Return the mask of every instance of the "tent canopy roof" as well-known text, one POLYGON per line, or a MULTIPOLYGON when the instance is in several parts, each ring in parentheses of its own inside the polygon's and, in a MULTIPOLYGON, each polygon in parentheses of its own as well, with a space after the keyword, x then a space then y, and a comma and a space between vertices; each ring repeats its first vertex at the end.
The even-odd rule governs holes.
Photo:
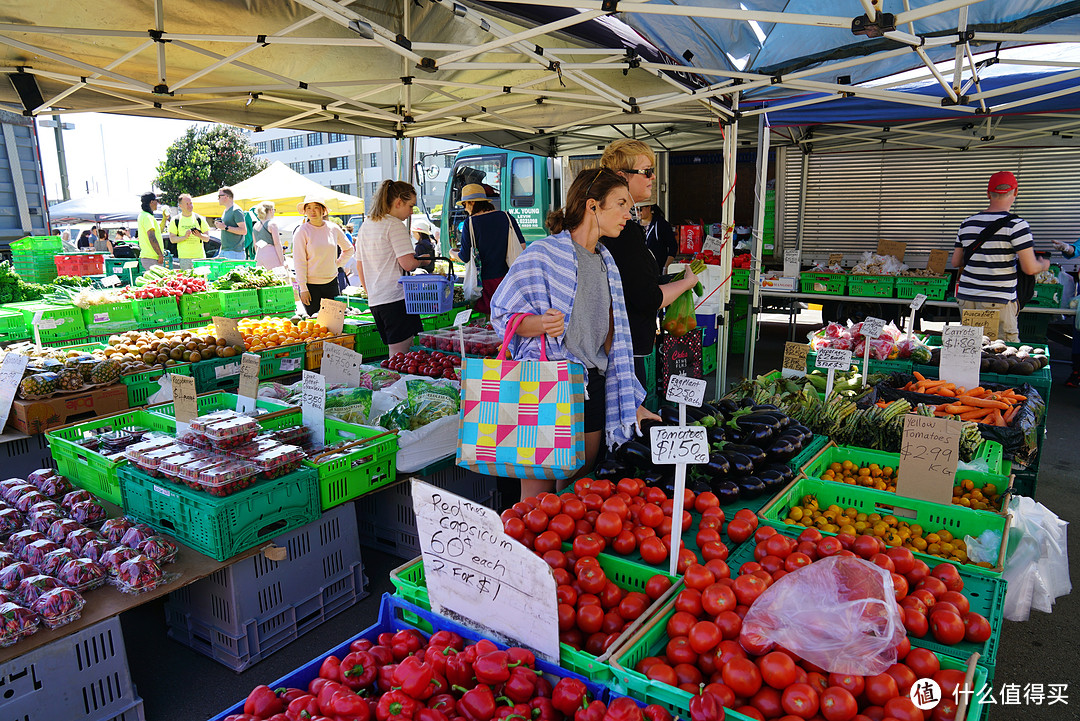
MULTIPOLYGON (((278 160, 255 175, 229 187, 233 190, 235 203, 244 210, 265 201, 274 202, 279 215, 298 215, 297 205, 310 195, 323 196, 332 215, 364 214, 364 202, 362 198, 331 190, 296 172, 278 160)), ((194 211, 202 215, 219 218, 223 210, 218 201, 216 191, 193 199, 194 211)))
MULTIPOLYGON (((899 96, 886 87, 871 94, 858 83, 996 46, 1080 40, 1080 2, 1060 0, 906 0, 882 0, 877 4, 896 21, 892 31, 885 15, 861 21, 871 0, 669 0, 665 2, 618 2, 615 14, 605 13, 603 0, 506 0, 502 2, 385 0, 169 0, 109 0, 93 5, 63 0, 8 0, 0 27, 0 58, 14 82, 0 87, 0 106, 41 114, 95 111, 225 122, 253 129, 283 127, 377 136, 434 136, 542 153, 593 152, 616 136, 635 135, 672 149, 719 143, 718 125, 733 118, 730 94, 747 99, 841 92, 892 100, 899 96), (870 26, 870 36, 851 32, 860 22, 870 26)), ((981 111, 977 99, 954 105, 957 114, 981 111)))
POLYGON ((135 221, 141 211, 139 196, 115 196, 92 194, 55 204, 49 207, 49 217, 54 224, 82 223, 90 222, 105 223, 117 223, 135 221))

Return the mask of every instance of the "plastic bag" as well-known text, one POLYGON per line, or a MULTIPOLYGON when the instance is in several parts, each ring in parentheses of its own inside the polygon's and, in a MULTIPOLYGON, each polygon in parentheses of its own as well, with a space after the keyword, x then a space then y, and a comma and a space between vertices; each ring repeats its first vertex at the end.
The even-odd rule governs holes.
POLYGON ((786 575, 767 589, 751 606, 743 621, 742 632, 755 645, 770 641, 833 673, 870 676, 884 673, 897 659, 897 647, 906 635, 891 576, 885 569, 858 558, 833 556, 816 562, 786 575))
POLYGON ((464 296, 466 301, 474 301, 480 297, 482 290, 479 283, 478 270, 475 261, 475 252, 470 254, 470 260, 466 263, 462 285, 464 296))
POLYGON ((694 302, 692 292, 688 290, 676 298, 665 310, 662 328, 674 337, 680 337, 696 328, 696 317, 694 311, 694 302))
POLYGON ((1032 608, 1049 613, 1056 598, 1071 592, 1067 550, 1067 524, 1045 507, 1028 497, 1014 495, 1008 508, 1013 518, 1009 541, 1009 551, 1002 576, 1008 583, 1004 606, 1004 618, 1015 621, 1026 621, 1032 608))

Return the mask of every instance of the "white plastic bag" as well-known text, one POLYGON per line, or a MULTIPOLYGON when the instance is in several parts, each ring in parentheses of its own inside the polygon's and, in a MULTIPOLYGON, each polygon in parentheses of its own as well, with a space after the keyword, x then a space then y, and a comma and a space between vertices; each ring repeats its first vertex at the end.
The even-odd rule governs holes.
POLYGON ((473 301, 479 298, 481 294, 481 289, 479 286, 478 272, 475 260, 475 250, 470 255, 470 260, 466 264, 462 284, 464 296, 467 301, 473 301))
POLYGON ((1027 621, 1031 608, 1050 613, 1056 598, 1071 592, 1067 550, 1067 522, 1063 521, 1043 505, 1026 496, 1014 496, 1010 502, 1009 511, 1012 515, 1012 527, 1010 531, 1010 551, 1005 562, 1003 577, 1008 583, 1004 607, 1004 617, 1014 621, 1027 621))
POLYGON ((742 632, 755 646, 770 641, 833 673, 869 676, 882 673, 897 660, 897 647, 906 635, 891 576, 885 569, 858 558, 832 556, 787 574, 767 589, 753 604, 743 620, 742 632))

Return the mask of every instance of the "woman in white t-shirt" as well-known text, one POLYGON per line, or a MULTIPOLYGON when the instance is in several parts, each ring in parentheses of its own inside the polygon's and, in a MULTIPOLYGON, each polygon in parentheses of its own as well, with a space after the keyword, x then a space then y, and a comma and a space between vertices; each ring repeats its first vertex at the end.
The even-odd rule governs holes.
POLYGON ((293 253, 294 267, 301 300, 309 317, 317 315, 323 299, 334 299, 339 293, 337 277, 338 268, 343 266, 352 248, 340 227, 326 220, 328 212, 325 199, 315 194, 309 194, 297 209, 305 215, 307 222, 301 224, 293 234, 293 253))
POLYGON ((371 212, 359 230, 355 250, 358 277, 367 292, 369 305, 381 338, 388 346, 390 356, 410 351, 414 335, 422 331, 420 316, 406 313, 404 290, 397 280, 405 273, 415 271, 429 256, 416 257, 408 228, 405 223, 411 216, 417 195, 414 187, 406 182, 386 180, 379 187, 374 197, 371 212))

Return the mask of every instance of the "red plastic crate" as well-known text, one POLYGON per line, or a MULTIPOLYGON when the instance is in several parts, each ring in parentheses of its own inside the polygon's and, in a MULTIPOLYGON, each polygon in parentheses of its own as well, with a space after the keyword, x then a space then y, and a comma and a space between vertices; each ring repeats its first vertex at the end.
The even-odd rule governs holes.
POLYGON ((58 276, 76 276, 99 275, 104 273, 104 255, 56 255, 54 260, 58 276))

